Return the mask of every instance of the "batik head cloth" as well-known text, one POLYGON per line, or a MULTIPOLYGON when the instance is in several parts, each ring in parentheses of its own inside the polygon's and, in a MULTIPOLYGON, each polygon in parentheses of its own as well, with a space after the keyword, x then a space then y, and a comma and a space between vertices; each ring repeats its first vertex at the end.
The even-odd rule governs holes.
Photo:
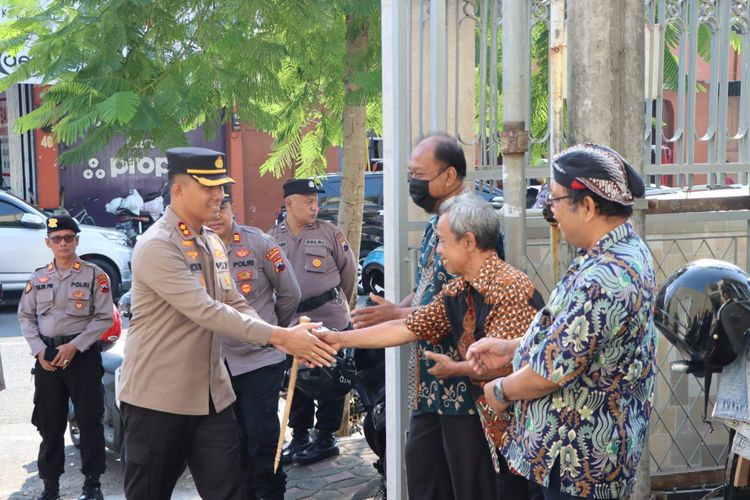
POLYGON ((643 197, 645 190, 645 185, 641 176, 615 151, 609 147, 587 143, 583 143, 568 148, 555 157, 553 161, 554 181, 561 185, 576 190, 582 190, 586 189, 607 200, 626 206, 632 206, 634 198, 643 197))

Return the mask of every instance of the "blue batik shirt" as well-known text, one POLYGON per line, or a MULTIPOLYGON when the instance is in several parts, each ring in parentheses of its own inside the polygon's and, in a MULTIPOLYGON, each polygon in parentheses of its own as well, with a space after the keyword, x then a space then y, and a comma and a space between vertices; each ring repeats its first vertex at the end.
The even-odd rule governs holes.
POLYGON ((574 496, 598 498, 627 498, 635 482, 636 468, 647 433, 648 420, 651 412, 655 373, 656 334, 653 322, 655 278, 650 251, 628 223, 624 223, 606 235, 589 251, 580 253, 553 292, 547 305, 536 316, 515 354, 513 362, 514 372, 528 364, 534 372, 562 387, 539 399, 517 401, 512 404, 512 422, 504 437, 502 453, 512 469, 534 482, 548 487, 552 466, 559 461, 561 491, 574 496))

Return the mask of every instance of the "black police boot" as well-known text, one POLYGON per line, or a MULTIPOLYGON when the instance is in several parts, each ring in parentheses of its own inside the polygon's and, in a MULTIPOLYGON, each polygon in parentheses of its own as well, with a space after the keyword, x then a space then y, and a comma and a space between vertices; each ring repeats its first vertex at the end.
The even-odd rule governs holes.
POLYGON ((306 465, 314 463, 329 457, 339 455, 340 451, 338 447, 333 433, 327 432, 319 431, 316 440, 308 447, 303 451, 297 454, 293 461, 301 465, 306 465))
POLYGON ((84 484, 82 490, 82 494, 78 498, 78 500, 103 500, 104 498, 103 494, 102 494, 100 482, 98 476, 86 476, 84 484))
POLYGON ((305 450, 305 449, 312 444, 308 433, 306 429, 304 432, 293 431, 293 436, 291 442, 284 448, 281 460, 282 464, 288 464, 293 462, 296 455, 305 450))
POLYGON ((59 479, 51 480, 47 480, 43 480, 44 484, 44 490, 37 500, 59 500, 59 479))

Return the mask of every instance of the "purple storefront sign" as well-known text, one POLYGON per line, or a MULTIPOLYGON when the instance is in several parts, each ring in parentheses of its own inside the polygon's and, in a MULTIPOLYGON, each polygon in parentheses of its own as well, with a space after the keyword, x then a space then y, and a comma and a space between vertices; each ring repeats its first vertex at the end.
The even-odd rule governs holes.
MULTIPOLYGON (((165 154, 156 149, 150 151, 144 156, 127 160, 117 159, 117 153, 124 143, 123 139, 118 137, 105 148, 89 159, 86 165, 67 166, 60 171, 60 183, 64 191, 64 206, 74 215, 82 209, 82 203, 90 197, 98 197, 97 201, 86 204, 86 209, 99 226, 115 226, 116 216, 105 212, 105 205, 114 198, 127 196, 131 189, 137 189, 141 196, 161 190, 167 179, 167 162, 165 154)), ((210 148, 222 152, 227 151, 223 126, 216 137, 209 141, 204 138, 202 128, 187 133, 190 146, 210 148)), ((65 151, 66 147, 60 147, 61 153, 65 151)))

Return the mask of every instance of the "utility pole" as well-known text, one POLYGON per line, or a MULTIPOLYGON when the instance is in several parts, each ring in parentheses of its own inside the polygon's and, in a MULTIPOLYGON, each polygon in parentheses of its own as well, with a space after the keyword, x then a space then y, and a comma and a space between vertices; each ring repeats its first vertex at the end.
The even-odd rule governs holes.
MULTIPOLYGON (((569 144, 592 142, 610 146, 618 152, 637 170, 643 175, 644 105, 644 8, 642 0, 569 0, 567 9, 568 37, 568 96, 569 144)), ((648 440, 646 441, 638 467, 636 487, 630 498, 639 500, 649 498, 650 492, 648 440)), ((636 231, 645 239, 645 211, 637 208, 631 220, 636 231)))

